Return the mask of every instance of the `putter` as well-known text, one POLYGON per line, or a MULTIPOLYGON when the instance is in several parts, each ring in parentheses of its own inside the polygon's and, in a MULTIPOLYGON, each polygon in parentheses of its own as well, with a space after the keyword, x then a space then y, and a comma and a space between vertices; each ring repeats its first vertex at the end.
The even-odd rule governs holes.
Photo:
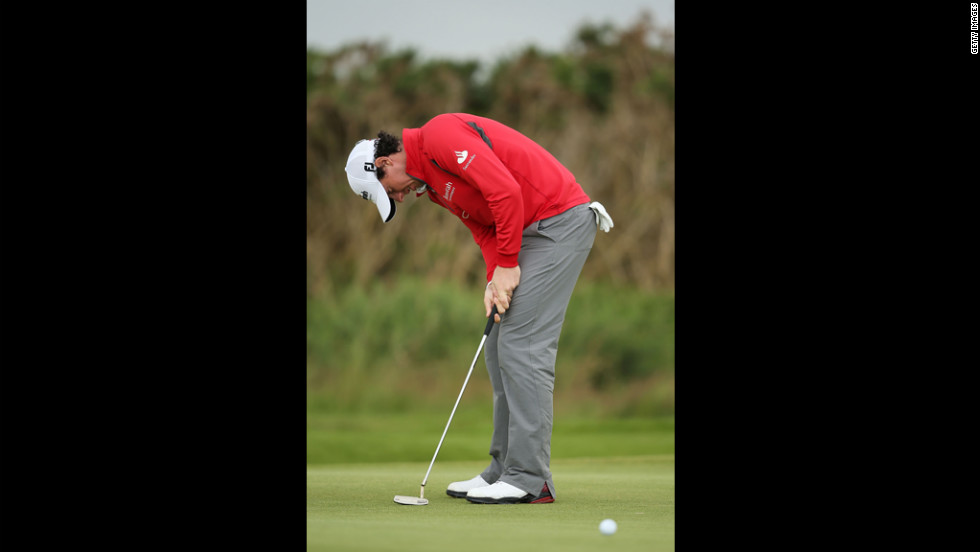
POLYGON ((492 328, 497 309, 494 304, 477 351, 474 357, 449 419, 443 432, 424 478, 421 484, 419 497, 400 495, 394 495, 394 502, 405 505, 427 505, 429 500, 424 498, 424 488, 430 473, 454 415, 479 355, 492 328))

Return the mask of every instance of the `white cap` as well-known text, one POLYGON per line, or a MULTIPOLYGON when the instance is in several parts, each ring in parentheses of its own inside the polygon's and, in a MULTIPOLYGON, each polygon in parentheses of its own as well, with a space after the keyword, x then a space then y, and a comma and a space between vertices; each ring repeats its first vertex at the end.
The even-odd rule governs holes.
POLYGON ((395 201, 388 196, 376 175, 376 167, 374 163, 374 155, 376 140, 363 139, 358 142, 352 150, 347 161, 346 170, 351 189, 359 196, 374 203, 377 207, 382 220, 386 223, 392 219, 395 213, 395 201))

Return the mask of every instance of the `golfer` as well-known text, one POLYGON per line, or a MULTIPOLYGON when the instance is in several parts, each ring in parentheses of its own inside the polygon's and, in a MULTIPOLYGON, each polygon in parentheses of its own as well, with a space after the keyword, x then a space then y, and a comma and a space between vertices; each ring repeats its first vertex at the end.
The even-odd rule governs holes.
POLYGON ((440 114, 418 128, 404 128, 400 139, 381 130, 375 140, 360 140, 349 154, 346 169, 351 188, 359 196, 374 203, 386 224, 407 194, 426 195, 430 201, 450 211, 470 230, 485 259, 487 284, 483 300, 487 317, 496 304, 495 324, 486 340, 484 355, 494 395, 493 430, 489 453, 492 459, 484 471, 470 480, 450 483, 446 494, 478 503, 551 503, 557 495, 550 468, 550 447, 553 419, 553 397, 557 348, 567 306, 599 227, 608 232, 614 224, 601 204, 591 201, 570 171, 541 146, 515 130, 493 120, 464 113, 440 114))

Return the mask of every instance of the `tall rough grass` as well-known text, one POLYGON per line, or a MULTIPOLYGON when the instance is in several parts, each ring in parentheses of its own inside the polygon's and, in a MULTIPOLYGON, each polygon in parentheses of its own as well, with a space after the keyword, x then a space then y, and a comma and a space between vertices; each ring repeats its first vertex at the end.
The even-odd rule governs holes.
MULTIPOLYGON (((450 283, 408 279, 392 283, 379 282, 367 288, 349 287, 333 295, 307 301, 307 383, 310 410, 355 412, 395 412, 431 409, 444 410, 448 399, 457 396, 485 327, 481 288, 450 283)), ((570 303, 558 351, 555 393, 556 408, 572 413, 608 416, 650 416, 674 414, 674 296, 580 281, 570 303)), ((469 400, 490 399, 491 389, 481 353, 466 391, 469 400)))

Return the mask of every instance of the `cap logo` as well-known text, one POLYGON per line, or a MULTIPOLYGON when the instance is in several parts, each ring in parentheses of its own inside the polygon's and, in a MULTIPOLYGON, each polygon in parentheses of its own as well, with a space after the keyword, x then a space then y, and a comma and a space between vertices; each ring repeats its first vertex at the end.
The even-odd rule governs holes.
POLYGON ((370 200, 370 196, 369 192, 365 191, 364 190, 361 194, 362 198, 366 200, 370 200))
POLYGON ((364 165, 364 170, 366 171, 375 172, 376 168, 373 162, 365 162, 364 165))

